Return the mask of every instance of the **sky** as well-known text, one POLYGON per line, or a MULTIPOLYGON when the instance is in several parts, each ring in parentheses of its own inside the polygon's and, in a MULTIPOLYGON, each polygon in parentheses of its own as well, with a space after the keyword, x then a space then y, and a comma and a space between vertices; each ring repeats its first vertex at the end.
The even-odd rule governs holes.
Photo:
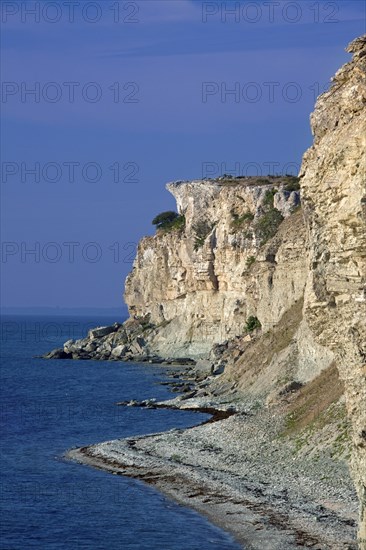
POLYGON ((224 173, 242 175, 299 173, 302 155, 312 142, 309 118, 317 96, 329 87, 331 76, 351 57, 344 49, 350 41, 365 32, 365 5, 363 1, 242 1, 154 0, 118 1, 1 1, 1 241, 1 307, 116 308, 122 303, 124 280, 131 268, 139 238, 155 233, 151 221, 159 212, 176 208, 173 197, 164 189, 168 181, 220 176, 224 173))

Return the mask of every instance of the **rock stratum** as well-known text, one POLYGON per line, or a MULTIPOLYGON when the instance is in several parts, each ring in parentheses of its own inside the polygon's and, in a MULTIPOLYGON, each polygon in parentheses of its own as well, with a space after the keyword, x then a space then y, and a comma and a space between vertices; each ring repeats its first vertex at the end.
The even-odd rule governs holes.
MULTIPOLYGON (((166 185, 177 201, 178 219, 140 241, 132 272, 126 280, 125 297, 131 317, 124 323, 92 330, 84 340, 66 342, 64 349, 49 353, 48 358, 131 360, 174 363, 193 363, 208 369, 206 373, 210 395, 275 410, 283 421, 280 437, 292 437, 297 455, 304 457, 325 449, 333 457, 346 461, 351 448, 350 468, 360 502, 358 548, 366 549, 366 147, 366 35, 352 42, 348 48, 353 58, 336 73, 329 91, 319 96, 311 121, 314 143, 304 156, 299 177, 280 176, 234 178, 226 175, 214 180, 179 181, 166 185)), ((201 388, 195 396, 207 395, 207 389, 201 388)))
POLYGON ((308 265, 304 309, 304 316, 317 343, 332 352, 340 377, 344 383, 348 416, 351 420, 353 449, 351 467, 361 505, 359 538, 363 541, 360 546, 366 549, 366 286, 366 119, 365 115, 366 95, 366 35, 351 43, 347 50, 354 55, 352 61, 341 68, 335 75, 331 89, 319 98, 311 118, 314 143, 304 156, 301 172, 301 183, 305 220, 308 236, 308 265))

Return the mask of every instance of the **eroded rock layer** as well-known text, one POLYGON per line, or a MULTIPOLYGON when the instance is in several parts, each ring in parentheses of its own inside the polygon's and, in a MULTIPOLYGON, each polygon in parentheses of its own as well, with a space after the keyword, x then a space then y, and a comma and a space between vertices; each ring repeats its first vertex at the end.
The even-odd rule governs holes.
POLYGON ((332 86, 328 92, 319 97, 311 121, 314 143, 304 156, 301 171, 301 187, 308 237, 308 261, 304 316, 316 341, 334 354, 341 378, 344 382, 348 413, 353 427, 353 449, 352 468, 361 504, 360 533, 361 547, 366 549, 366 286, 366 120, 365 116, 366 94, 366 36, 352 42, 348 49, 353 55, 352 61, 341 68, 334 77, 332 86))

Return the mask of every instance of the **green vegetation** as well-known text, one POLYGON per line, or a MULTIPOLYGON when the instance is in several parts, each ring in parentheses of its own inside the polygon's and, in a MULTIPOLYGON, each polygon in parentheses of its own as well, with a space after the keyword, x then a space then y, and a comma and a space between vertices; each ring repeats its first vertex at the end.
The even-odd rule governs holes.
POLYGON ((175 230, 179 231, 184 229, 185 225, 185 215, 179 215, 173 211, 167 211, 159 214, 153 219, 152 224, 156 226, 156 229, 167 231, 175 230))
POLYGON ((344 387, 339 377, 336 364, 332 363, 329 367, 321 372, 317 377, 300 388, 291 402, 283 431, 279 437, 291 437, 294 443, 294 454, 296 454, 314 441, 314 437, 319 439, 320 434, 323 433, 324 443, 328 448, 332 457, 345 457, 349 451, 349 424, 344 403, 338 401, 344 392, 344 387))
POLYGON ((287 181, 285 186, 284 189, 289 192, 300 190, 300 178, 296 176, 286 175, 286 179, 287 181))
POLYGON ((277 209, 272 207, 264 214, 257 221, 255 229, 257 234, 261 241, 262 245, 275 235, 277 231, 279 226, 284 219, 282 215, 277 209))
POLYGON ((175 219, 166 229, 169 230, 173 230, 180 231, 184 230, 185 226, 185 216, 183 215, 178 215, 175 219))
POLYGON ((254 218, 254 214, 253 214, 249 211, 246 212, 240 216, 236 213, 232 212, 233 219, 231 223, 232 227, 235 228, 240 228, 247 223, 251 222, 254 218))
POLYGON ((266 191, 263 203, 266 207, 274 208, 274 198, 275 194, 279 191, 276 189, 272 189, 266 191))
POLYGON ((222 186, 229 186, 244 185, 242 184, 249 185, 267 185, 272 183, 270 178, 274 176, 263 177, 257 176, 238 176, 234 177, 229 175, 224 174, 221 178, 214 178, 213 181, 218 184, 222 186))
POLYGON ((159 214, 153 219, 152 224, 156 226, 158 228, 162 228, 167 224, 169 224, 173 222, 178 216, 177 212, 171 211, 166 211, 159 214))
POLYGON ((260 328, 261 328, 261 324, 259 320, 256 316, 251 316, 247 319, 246 326, 246 332, 250 333, 254 331, 255 329, 260 328))
POLYGON ((297 433, 296 432, 298 417, 295 413, 287 417, 286 426, 287 433, 296 433, 293 439, 294 443, 293 455, 296 455, 308 445, 313 445, 313 439, 317 437, 319 438, 319 434, 325 426, 333 426, 330 432, 328 441, 324 444, 329 448, 331 458, 340 458, 345 457, 347 460, 351 442, 349 420, 348 422, 344 405, 334 403, 324 411, 318 412, 318 416, 313 417, 305 427, 297 433), (336 430, 337 435, 334 439, 330 434, 336 430))
POLYGON ((192 227, 195 234, 194 246, 194 250, 196 251, 203 246, 206 239, 212 230, 215 224, 211 224, 207 221, 200 221, 192 227))
POLYGON ((241 182, 239 178, 225 178, 227 179, 215 180, 215 183, 217 183, 222 186, 235 186, 240 184, 241 182))
POLYGON ((249 256, 246 261, 246 265, 248 269, 249 268, 255 263, 256 259, 254 256, 249 256))
POLYGON ((272 189, 266 191, 263 202, 264 213, 258 219, 255 226, 256 235, 260 238, 261 245, 265 244, 268 240, 274 236, 277 231, 279 226, 284 219, 281 213, 274 206, 274 197, 278 190, 276 189, 272 189))

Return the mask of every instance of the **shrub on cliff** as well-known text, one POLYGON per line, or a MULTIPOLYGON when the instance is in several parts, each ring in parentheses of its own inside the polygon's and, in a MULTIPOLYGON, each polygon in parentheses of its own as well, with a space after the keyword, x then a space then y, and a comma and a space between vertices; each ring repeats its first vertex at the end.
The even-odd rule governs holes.
POLYGON ((286 183, 284 189, 289 192, 300 190, 300 178, 296 176, 286 175, 286 183))
POLYGON ((167 211, 159 214, 153 219, 152 224, 156 226, 156 229, 160 229, 165 231, 176 230, 182 230, 185 226, 185 219, 184 215, 179 215, 173 211, 167 211))
POLYGON ((196 251, 203 246, 204 243, 208 235, 209 235, 213 228, 214 224, 212 224, 207 221, 202 220, 198 222, 193 226, 193 230, 195 234, 194 246, 194 250, 196 251))
POLYGON ((240 216, 236 213, 232 212, 232 215, 233 219, 231 223, 232 227, 235 229, 239 229, 241 228, 250 222, 254 220, 254 214, 253 214, 249 211, 248 211, 244 213, 244 214, 240 216))
POLYGON ((249 256, 246 261, 246 265, 248 269, 254 264, 256 260, 255 256, 249 256))
POLYGON ((279 226, 284 219, 280 211, 275 208, 270 208, 270 210, 261 216, 256 224, 256 232, 262 244, 266 242, 275 235, 277 231, 279 226))
POLYGON ((275 194, 279 191, 276 189, 272 189, 266 191, 264 199, 263 204, 265 207, 273 208, 274 206, 274 198, 275 194))
POLYGON ((177 212, 171 211, 166 211, 159 214, 153 219, 152 224, 156 226, 157 228, 161 228, 175 220, 178 216, 177 212))
POLYGON ((254 316, 250 316, 247 320, 246 325, 246 332, 250 333, 254 331, 255 329, 260 328, 261 328, 261 324, 258 318, 254 316))
POLYGON ((274 188, 266 191, 262 204, 262 214, 255 223, 255 231, 261 245, 265 243, 275 235, 284 218, 279 210, 274 207, 274 197, 278 191, 278 190, 274 188))

